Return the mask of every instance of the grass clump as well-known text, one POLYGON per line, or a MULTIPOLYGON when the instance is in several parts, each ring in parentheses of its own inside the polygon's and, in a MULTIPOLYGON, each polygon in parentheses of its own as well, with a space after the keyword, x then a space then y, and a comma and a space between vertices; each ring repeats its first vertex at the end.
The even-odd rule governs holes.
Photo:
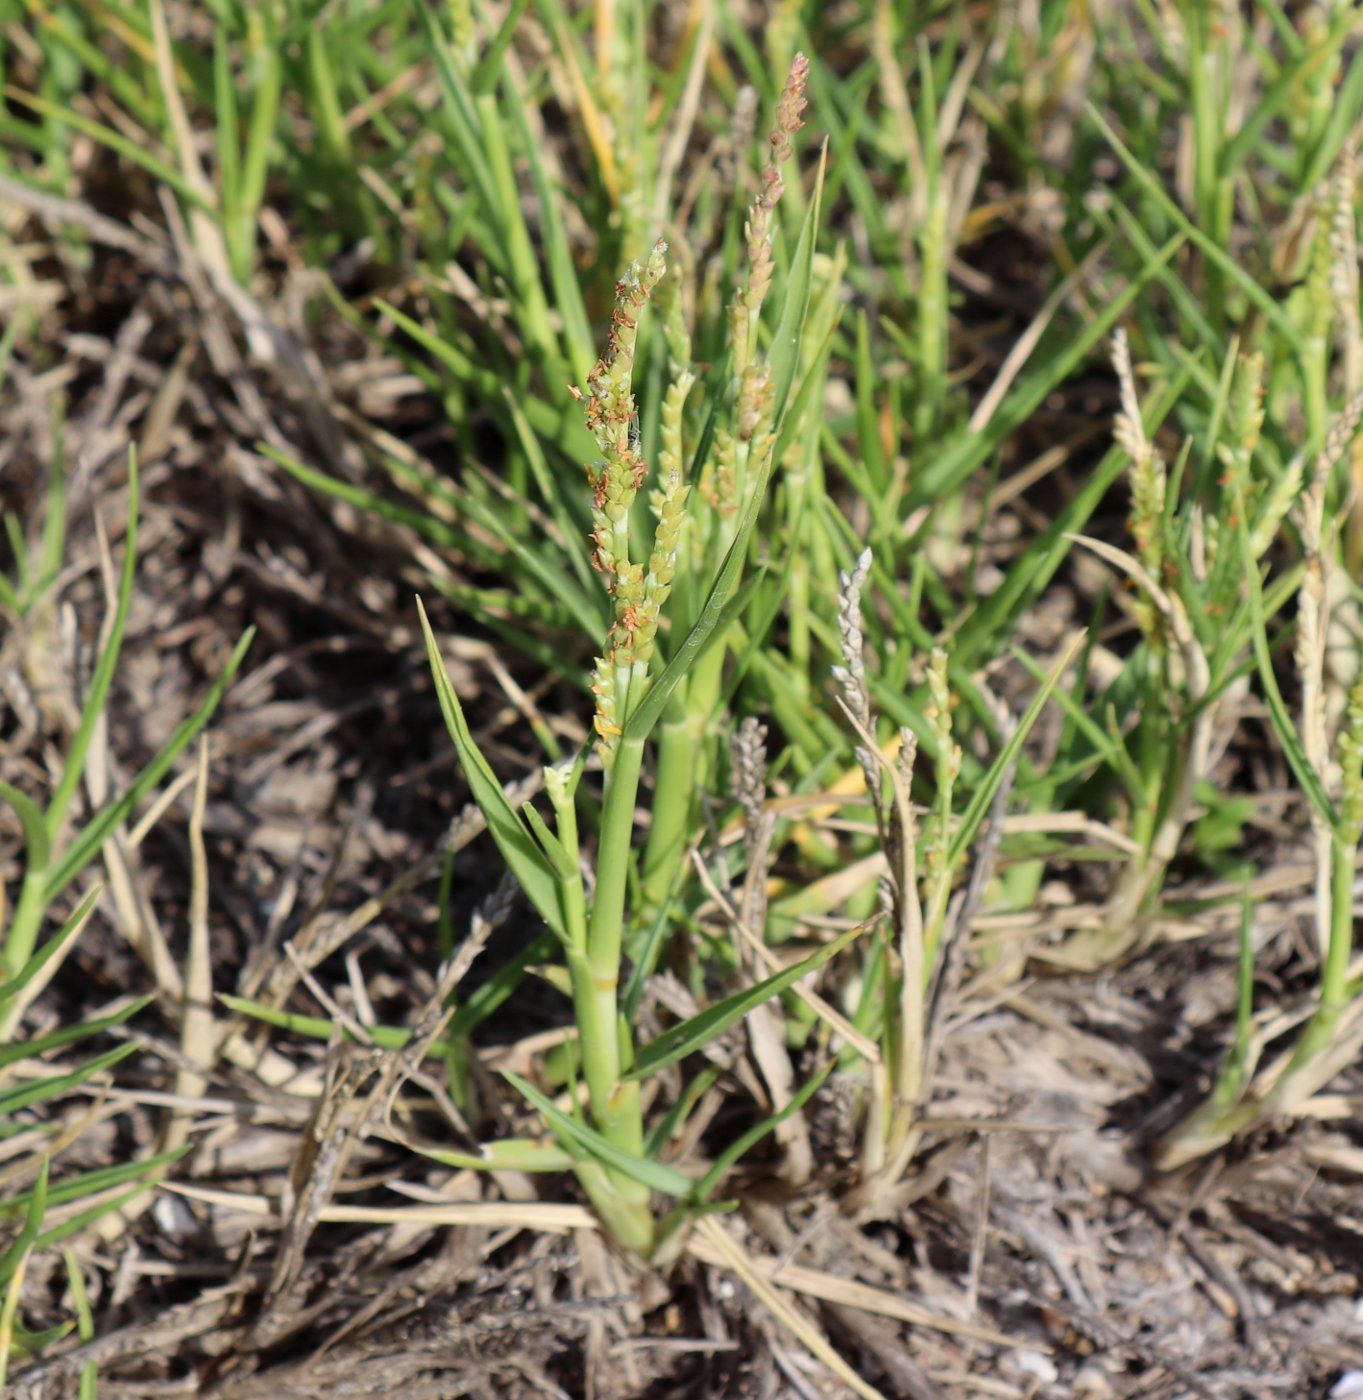
MULTIPOLYGON (((811 505, 807 480, 766 506, 767 482, 808 464, 834 315, 813 294, 818 187, 783 269, 773 258, 773 226, 804 100, 809 64, 798 54, 776 107, 768 161, 744 224, 747 275, 729 302, 723 377, 713 376, 687 472, 686 402, 698 378, 687 359, 693 336, 682 311, 685 283, 669 282, 662 241, 617 284, 609 347, 579 394, 601 456, 588 467, 594 568, 606 583, 613 615, 591 684, 602 786, 595 853, 583 852, 578 809, 584 762, 544 770, 553 828, 527 806, 519 817, 505 802, 437 665, 443 709, 494 838, 560 943, 567 967, 590 1122, 572 1131, 559 1109, 548 1120, 615 1236, 645 1255, 655 1246, 648 1202, 653 1188, 684 1197, 669 1227, 703 1205, 720 1178, 712 1169, 698 1189, 663 1171, 657 1155, 687 1126, 686 1107, 700 1098, 698 1084, 683 1089, 663 1132, 646 1133, 638 1080, 713 1042, 742 1014, 777 1115, 745 1141, 778 1124, 787 1174, 807 1180, 811 1162, 794 1110, 833 1066, 831 1061, 796 1093, 782 1019, 760 1010, 762 1003, 826 961, 853 933, 671 1029, 643 1049, 633 1043, 633 1019, 675 926, 698 906, 683 888, 686 855, 703 837, 697 805, 724 755, 725 698, 751 667, 753 690, 798 735, 817 731, 810 638, 817 609, 807 594, 791 614, 806 639, 789 658, 769 640, 782 597, 758 572, 741 582, 759 520, 790 551, 819 539, 799 518, 811 505), (642 311, 664 288, 662 407, 645 433, 635 403, 642 311), (634 546, 636 500, 646 479, 645 442, 655 440, 665 473, 652 495, 653 543, 641 552, 634 546), (636 811, 649 741, 656 745, 648 837, 636 853, 636 811), (769 334, 760 315, 770 296, 778 308, 769 334), (620 1001, 627 952, 633 969, 620 1001)), ((868 1052, 877 1068, 867 1110, 860 1180, 845 1205, 859 1212, 900 1182, 922 1136, 916 1124, 927 1096, 925 997, 939 968, 950 897, 976 835, 1060 671, 1054 673, 990 766, 977 777, 964 821, 956 821, 956 785, 963 755, 952 738, 947 651, 936 648, 925 675, 927 701, 918 717, 935 757, 936 801, 920 889, 912 808, 914 730, 889 771, 893 793, 882 810, 879 749, 862 658, 859 596, 872 564, 867 552, 839 586, 845 706, 860 739, 855 752, 875 808, 879 841, 892 862, 892 936, 869 957, 867 984, 853 1019, 828 1011, 819 1039, 850 1034, 853 1061, 868 1052)), ((741 730, 733 736, 748 865, 734 963, 755 972, 741 941, 770 939, 762 880, 774 833, 758 814, 757 751, 741 730)), ((689 953, 698 992, 717 970, 701 946, 689 953)), ((817 738, 801 753, 794 764, 811 772, 829 767, 817 738)), ((488 1162, 528 1161, 529 1144, 501 1145, 488 1162)), ((789 579, 795 556, 757 560, 789 579)))
MULTIPOLYGON (((507 804, 465 723, 428 626, 427 639, 447 721, 494 837, 562 947, 577 1027, 577 1049, 590 1117, 577 1125, 526 1084, 521 1089, 544 1110, 594 1204, 617 1238, 645 1256, 656 1248, 650 1193, 659 1188, 700 1210, 721 1178, 713 1172, 698 1186, 661 1163, 659 1152, 685 1125, 685 1112, 672 1114, 662 1134, 646 1136, 640 1082, 721 1035, 729 1025, 830 956, 830 949, 684 1022, 647 1047, 635 1045, 633 1013, 646 978, 667 940, 670 901, 692 840, 697 794, 713 749, 726 643, 755 591, 741 582, 781 434, 797 424, 803 405, 793 386, 806 306, 812 238, 803 235, 782 285, 783 305, 770 359, 759 344, 761 309, 776 279, 770 226, 804 101, 807 63, 797 55, 776 111, 771 160, 746 224, 749 276, 729 308, 728 387, 711 407, 708 452, 693 459, 694 494, 683 475, 685 402, 697 376, 684 360, 689 338, 674 289, 665 334, 671 373, 663 394, 659 439, 665 474, 651 495, 652 543, 641 551, 635 542, 634 507, 648 474, 634 393, 642 315, 668 271, 662 240, 618 282, 609 345, 578 394, 600 455, 586 470, 591 497, 593 564, 610 597, 612 620, 593 672, 595 746, 603 776, 590 893, 584 875, 578 801, 587 751, 573 764, 544 770, 552 828, 528 805, 517 815, 507 804), (635 828, 645 750, 665 715, 652 800, 653 821, 637 875, 635 828), (638 959, 633 982, 624 986, 626 940, 632 933, 638 959), (631 879, 643 898, 629 901, 631 879)), ((686 1215, 684 1206, 668 1223, 674 1229, 686 1215)))

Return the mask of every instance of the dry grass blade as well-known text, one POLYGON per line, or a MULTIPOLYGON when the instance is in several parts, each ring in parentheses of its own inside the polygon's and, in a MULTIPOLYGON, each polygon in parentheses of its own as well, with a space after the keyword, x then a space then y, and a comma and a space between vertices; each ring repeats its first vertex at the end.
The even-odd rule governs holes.
MULTIPOLYGON (((184 980, 184 999, 181 1026, 182 1065, 177 1074, 174 1093, 191 1099, 206 1093, 216 1054, 213 1006, 212 964, 209 927, 209 874, 203 828, 208 795, 209 765, 209 743, 205 736, 199 745, 195 792, 190 821, 191 881, 189 917, 189 941, 184 980)), ((188 1134, 189 1116, 176 1113, 168 1123, 163 1139, 163 1150, 179 1146, 188 1134)))
MULTIPOLYGON (((507 1201, 415 1205, 396 1207, 323 1205, 317 1217, 321 1223, 398 1224, 543 1231, 563 1235, 582 1228, 597 1229, 596 1217, 584 1206, 543 1202, 507 1201)), ((283 1224, 275 1203, 265 1195, 215 1189, 181 1181, 167 1181, 161 1188, 193 1200, 246 1214, 276 1226, 283 1224)))
POLYGON ((763 1304, 801 1344, 863 1400, 885 1400, 883 1394, 856 1374, 809 1319, 792 1307, 753 1264, 741 1248, 735 1244, 714 1217, 703 1217, 697 1224, 697 1235, 710 1246, 714 1254, 746 1284, 763 1304))
MULTIPOLYGON (((958 1319, 939 1316, 892 1293, 821 1271, 774 1261, 759 1261, 744 1255, 748 1267, 760 1277, 808 1296, 892 1318, 951 1335, 957 1335, 999 1346, 1011 1347, 1019 1344, 1018 1340, 993 1329, 958 1319)), ((707 1263, 725 1267, 729 1262, 729 1254, 718 1247, 708 1234, 699 1234, 688 1247, 689 1253, 707 1263)))

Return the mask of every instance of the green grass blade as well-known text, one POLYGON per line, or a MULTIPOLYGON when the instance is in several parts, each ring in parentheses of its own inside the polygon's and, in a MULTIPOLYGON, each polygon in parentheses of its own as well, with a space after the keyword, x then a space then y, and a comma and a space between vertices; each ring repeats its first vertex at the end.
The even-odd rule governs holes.
POLYGON ((44 893, 45 902, 50 903, 91 860, 111 831, 122 822, 149 791, 156 786, 169 768, 211 718, 242 662, 256 632, 252 626, 239 640, 223 670, 194 714, 181 723, 167 743, 122 796, 100 809, 82 829, 50 874, 44 893))
POLYGON ((25 843, 25 868, 31 870, 41 871, 47 868, 51 855, 51 840, 43 810, 26 794, 7 783, 0 781, 0 797, 12 807, 18 816, 25 843))
POLYGON ((725 568, 712 590, 700 615, 640 706, 636 709, 624 727, 622 742, 639 741, 648 736, 660 718, 672 693, 710 647, 724 639, 729 628, 741 616, 760 581, 759 573, 745 581, 736 594, 721 602, 716 601, 722 594, 721 583, 731 560, 736 564, 735 574, 742 569, 743 559, 734 553, 738 548, 737 541, 726 558, 725 568))
POLYGON ((783 1122, 802 1110, 804 1106, 822 1086, 838 1063, 836 1059, 830 1058, 792 1097, 789 1103, 777 1112, 760 1121, 738 1137, 721 1152, 707 1173, 696 1186, 695 1197, 698 1201, 707 1201, 723 1181, 729 1170, 754 1146, 783 1122))
MULTIPOLYGON (((336 1023, 330 1019, 285 1011, 253 1000, 226 993, 218 993, 216 999, 234 1013, 309 1039, 327 1042, 336 1031, 336 1023)), ((401 1049, 409 1043, 412 1032, 406 1028, 370 1024, 362 1028, 376 1046, 385 1049, 401 1049)), ((434 1059, 444 1053, 449 1048, 449 1038, 431 1041, 427 1054, 434 1059)), ((343 1025, 339 1028, 342 1036, 353 1042, 356 1037, 343 1025)))
MULTIPOLYGON (((1280 68, 1268 88, 1258 95, 1233 136, 1227 141, 1221 154, 1219 174, 1223 177, 1234 176, 1262 140, 1265 128, 1278 116, 1288 116, 1285 109, 1298 103, 1304 89, 1337 52, 1352 32, 1357 35, 1357 15, 1349 13, 1351 7, 1341 6, 1336 8, 1331 25, 1319 43, 1309 49, 1304 47, 1280 68)), ((1310 183, 1302 188, 1311 189, 1310 183)))
POLYGON ((1023 744, 1073 657, 1083 644, 1085 635, 1081 633, 1071 641, 1051 672, 1046 682, 1037 692, 1019 722, 1015 731, 1000 751, 976 788, 948 847, 947 864, 953 869, 963 857, 986 815, 1007 772, 1020 756, 1023 744))
POLYGON ((118 661, 131 604, 137 564, 137 534, 139 499, 136 448, 129 446, 129 502, 124 544, 124 560, 108 639, 97 660, 77 729, 70 742, 60 779, 47 809, 46 818, 49 837, 54 839, 60 828, 70 801, 83 774, 85 761, 95 728, 102 714, 118 661))
POLYGON ((543 920, 561 938, 568 937, 557 895, 558 883, 554 870, 513 807, 474 740, 452 686, 423 605, 417 602, 428 657, 440 707, 474 798, 486 820, 489 831, 515 877, 543 920))
MULTIPOLYGON (((82 1269, 73 1251, 68 1248, 63 1252, 73 1304, 77 1317, 77 1330, 81 1341, 88 1344, 95 1339, 96 1332, 93 1311, 90 1305, 82 1269)), ((77 1400, 97 1400, 97 1366, 95 1362, 88 1362, 81 1369, 78 1386, 77 1400)))
POLYGON ((1250 302, 1261 312, 1299 358, 1303 352, 1302 338, 1298 329, 1280 305, 1260 284, 1256 279, 1189 219, 1151 173, 1145 169, 1091 102, 1086 105, 1086 112, 1135 179, 1166 215, 1218 270, 1235 283, 1250 302))
MULTIPOLYGON (((453 155, 463 164, 477 197, 488 215, 495 216, 501 209, 495 177, 486 157, 486 149, 474 97, 454 61, 449 42, 426 4, 422 3, 417 8, 425 33, 429 56, 433 59, 454 145, 453 155)), ((483 247, 484 255, 495 263, 503 263, 504 247, 495 241, 483 247)))
MULTIPOLYGON (((144 1160, 119 1163, 67 1178, 47 1188, 47 1206, 57 1206, 111 1189, 155 1171, 184 1157, 192 1148, 192 1144, 187 1144, 144 1160)), ((0 1201, 0 1218, 9 1217, 28 1207, 32 1202, 34 1191, 30 1190, 0 1201)))
MULTIPOLYGON (((46 1208, 48 1184, 50 1171, 50 1158, 44 1157, 41 1163, 37 1182, 30 1196, 24 1225, 0 1257, 0 1286, 7 1285, 19 1269, 37 1240, 46 1208)), ((6 1358, 4 1352, 0 1350, 0 1368, 5 1364, 6 1358)))
POLYGON ((695 1187, 692 1179, 665 1164, 627 1152, 615 1146, 598 1132, 561 1111, 553 1101, 520 1076, 510 1071, 502 1071, 503 1075, 543 1116, 554 1132, 581 1155, 586 1154, 628 1178, 663 1194, 682 1199, 690 1196, 695 1187))
POLYGON ((1248 583, 1252 622, 1250 633, 1270 721, 1290 768, 1315 811, 1338 837, 1341 829, 1340 817, 1319 775, 1314 768, 1288 711, 1277 682, 1267 636, 1267 621, 1264 610, 1263 592, 1258 563, 1252 557, 1243 505, 1240 501, 1237 508, 1243 567, 1248 583))
POLYGON ((92 1077, 112 1067, 127 1057, 140 1051, 140 1045, 130 1043, 118 1047, 83 1064, 65 1074, 21 1084, 0 1092, 0 1118, 7 1117, 34 1103, 48 1101, 78 1087, 92 1077))
POLYGON ((148 994, 135 1000, 119 1010, 106 1016, 63 1027, 46 1035, 18 1044, 0 1046, 0 1069, 10 1065, 102 1033, 130 1019, 155 1000, 154 995, 148 994))
POLYGON ((780 313, 773 331, 768 357, 772 373, 774 423, 781 424, 798 365, 802 343, 802 333, 808 313, 814 254, 821 213, 823 182, 826 170, 827 147, 821 151, 812 199, 805 214, 784 286, 784 295, 780 313))
POLYGON ((1182 233, 1169 240, 1150 263, 1084 327, 1038 369, 1024 376, 981 432, 964 434, 945 448, 939 457, 927 464, 909 491, 909 505, 914 507, 937 500, 957 490, 972 471, 989 458, 1002 441, 1031 418, 1052 390, 1072 373, 1092 350, 1105 338, 1148 283, 1187 240, 1182 233))
POLYGON ((640 1050, 628 1079, 639 1080, 650 1076, 705 1046, 759 1005, 786 990, 805 976, 821 967, 863 935, 869 926, 863 925, 844 933, 798 963, 730 996, 665 1032, 640 1050))
POLYGON ((171 165, 151 154, 147 148, 116 130, 93 120, 74 110, 10 87, 6 92, 9 98, 41 115, 53 118, 91 137, 94 141, 130 161, 170 188, 189 206, 212 214, 216 212, 208 200, 171 165))
POLYGON ((466 1035, 495 1012, 508 1000, 530 968, 551 956, 557 947, 555 934, 545 931, 526 945, 524 949, 500 969, 494 976, 467 995, 447 1028, 447 1034, 453 1040, 466 1035))
MULTIPOLYGON (((965 620, 951 649, 952 661, 968 670, 975 668, 990 651, 997 636, 1012 637, 1018 618, 1032 606, 1056 574, 1072 548, 1065 535, 1079 532, 1123 473, 1129 460, 1115 447, 1094 467, 1072 500, 1031 545, 1026 554, 1011 566, 1003 582, 982 604, 977 612, 965 620)), ((1147 434, 1152 435, 1174 408, 1186 387, 1186 377, 1181 375, 1173 379, 1144 418, 1147 434)))
POLYGON ((95 1221, 143 1195, 148 1188, 144 1181, 130 1190, 112 1198, 99 1202, 88 1209, 41 1233, 34 1243, 35 1251, 43 1250, 63 1240, 86 1230, 95 1221))
POLYGON ((102 892, 103 886, 97 886, 88 893, 62 927, 60 931, 27 960, 16 976, 0 986, 0 1007, 14 998, 82 926, 102 892))
POLYGON ((527 1139, 502 1139, 483 1145, 477 1154, 442 1149, 423 1144, 410 1143, 423 1156, 459 1170, 488 1171, 512 1171, 536 1173, 558 1173, 572 1170, 577 1159, 559 1145, 527 1139))

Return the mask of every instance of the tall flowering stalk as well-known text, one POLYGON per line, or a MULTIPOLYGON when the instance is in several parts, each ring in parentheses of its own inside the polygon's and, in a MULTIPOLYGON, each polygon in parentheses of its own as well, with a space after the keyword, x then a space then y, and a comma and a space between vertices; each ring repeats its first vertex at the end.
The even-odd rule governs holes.
MULTIPOLYGON (((650 689, 660 612, 671 590, 688 492, 675 458, 652 502, 657 524, 646 564, 631 558, 630 516, 648 472, 641 450, 633 387, 639 317, 666 271, 666 243, 658 241, 645 261, 633 263, 618 285, 607 352, 592 370, 583 398, 587 422, 602 455, 586 469, 592 497, 594 560, 613 602, 613 622, 594 670, 595 728, 605 779, 595 890, 588 915, 579 867, 574 781, 560 770, 549 770, 547 788, 556 813, 568 930, 566 954, 578 1027, 582 1064, 593 1124, 613 1146, 638 1158, 645 1152, 639 1084, 624 1078, 633 1067, 633 1037, 619 1010, 621 947, 635 814, 645 738, 625 730, 650 689)), ((579 1178, 617 1237, 647 1255, 654 1239, 649 1189, 633 1178, 599 1163, 580 1164, 579 1178)))
POLYGON ((771 220, 784 192, 783 166, 793 158, 792 136, 802 127, 809 63, 803 54, 796 54, 777 106, 773 128, 769 136, 770 158, 762 170, 760 191, 749 210, 745 231, 749 268, 748 281, 736 294, 730 308, 730 337, 737 390, 739 439, 750 443, 763 427, 769 428, 772 403, 770 367, 758 355, 757 326, 775 272, 771 220))
POLYGON ((924 1092, 923 1067, 925 987, 929 967, 919 869, 919 830, 910 795, 919 740, 912 729, 901 728, 898 754, 890 760, 879 749, 865 663, 861 595, 871 572, 872 552, 864 549, 853 569, 839 573, 838 627, 842 665, 832 668, 841 707, 858 738, 853 750, 866 783, 881 846, 888 859, 888 879, 881 893, 893 927, 884 948, 896 954, 890 973, 884 975, 884 1022, 881 1061, 871 1067, 870 1095, 861 1146, 860 1179, 844 1201, 844 1208, 855 1213, 874 1201, 881 1190, 896 1183, 912 1156, 920 1135, 914 1126, 924 1092))
MULTIPOLYGON (((1166 496, 1166 467, 1158 451, 1145 435, 1126 332, 1119 328, 1113 341, 1113 362, 1119 381, 1121 407, 1114 426, 1114 438, 1131 459, 1130 475, 1131 509, 1128 523, 1136 546, 1136 557, 1148 576, 1157 583, 1162 580, 1166 563, 1163 537, 1166 496)), ((1155 657, 1162 657, 1166 647, 1165 630, 1159 609, 1146 597, 1137 597, 1134 606, 1137 619, 1155 657)))
MULTIPOLYGON (((783 169, 793 158, 793 138, 803 125, 809 64, 804 54, 794 56, 768 138, 769 156, 745 222, 747 277, 728 305, 732 407, 715 431, 710 458, 698 485, 704 508, 694 520, 684 564, 694 578, 693 598, 703 597, 710 577, 736 537, 745 505, 756 482, 764 479, 775 444, 776 396, 770 359, 761 352, 760 319, 776 274, 773 240, 775 215, 785 188, 783 169)), ((646 902, 653 909, 662 907, 681 872, 695 799, 706 778, 706 735, 720 707, 725 648, 714 646, 677 691, 660 733, 654 817, 641 871, 646 902)), ((679 428, 669 425, 669 406, 677 420, 692 380, 675 375, 672 392, 679 397, 663 410, 664 451, 680 452, 679 428)), ((679 359, 684 328, 669 315, 669 342, 674 362, 679 359)))
POLYGON ((1358 396, 1344 408, 1316 458, 1307 486, 1295 514, 1305 553, 1303 582, 1297 598, 1298 622, 1294 653, 1301 685, 1299 732, 1304 752, 1325 791, 1332 781, 1332 746, 1341 771, 1343 800, 1333 819, 1326 804, 1313 804, 1310 809, 1316 848, 1316 921, 1326 992, 1322 1000, 1334 1004, 1343 1000, 1353 929, 1351 887, 1359 836, 1347 820, 1339 817, 1357 801, 1348 768, 1363 739, 1363 731, 1354 727, 1360 715, 1351 701, 1335 745, 1330 742, 1327 701, 1327 647, 1331 628, 1332 574, 1338 567, 1333 521, 1326 505, 1329 479, 1356 436, 1363 413, 1363 396, 1358 396))
MULTIPOLYGON (((1298 732, 1286 740, 1298 756, 1294 766, 1310 799, 1316 846, 1316 919, 1320 953, 1319 992, 1316 1006, 1289 1052, 1249 1079, 1262 1047, 1262 1035, 1250 1028, 1252 949, 1246 938, 1240 1023, 1234 1048, 1211 1095, 1155 1145, 1154 1160, 1170 1169, 1217 1149, 1259 1118, 1299 1112, 1363 1047, 1363 1000, 1350 966, 1354 950, 1354 879, 1363 830, 1363 679, 1350 686, 1339 727, 1331 743, 1324 699, 1325 648, 1329 625, 1326 572, 1334 566, 1336 521, 1326 512, 1326 484, 1355 439, 1363 413, 1363 396, 1356 396, 1341 412, 1316 460, 1296 515, 1306 554, 1304 575, 1297 596, 1297 636, 1294 654, 1302 685, 1298 732)), ((1274 681, 1262 614, 1261 585, 1251 580, 1260 668, 1279 733, 1287 733, 1291 725, 1274 681)), ((1238 491, 1237 506, 1243 509, 1244 491, 1238 491)))
POLYGON ((1120 329, 1114 338, 1113 361, 1120 387, 1120 409, 1113 430, 1118 445, 1130 456, 1131 531, 1136 547, 1134 556, 1103 548, 1099 554, 1126 572, 1138 588, 1134 609, 1148 647, 1142 679, 1145 718, 1136 736, 1137 791, 1131 834, 1139 849, 1124 868, 1109 903, 1105 928, 1095 941, 1082 937, 1072 945, 1078 956, 1116 957, 1141 937, 1140 916, 1176 854, 1183 833, 1192 816, 1197 783, 1207 774, 1217 710, 1208 655, 1197 635, 1178 589, 1166 585, 1178 566, 1169 556, 1166 532, 1167 476, 1164 462, 1145 434, 1127 337, 1120 329))
MULTIPOLYGON (((619 1243, 647 1258, 659 1242, 652 1206, 652 1188, 689 1198, 695 1182, 651 1159, 644 1126, 635 1037, 620 1000, 623 937, 643 751, 686 662, 655 666, 660 614, 672 590, 688 500, 680 444, 680 412, 693 376, 678 371, 665 399, 661 483, 649 497, 656 523, 648 553, 637 558, 630 517, 649 473, 641 445, 633 388, 640 318, 666 273, 666 245, 659 240, 646 259, 633 264, 619 283, 607 350, 588 376, 585 390, 575 390, 600 454, 586 469, 592 496, 592 557, 611 599, 613 619, 593 672, 594 724, 604 777, 593 889, 585 878, 576 802, 585 762, 544 770, 545 791, 553 811, 552 825, 527 804, 517 813, 473 740, 424 615, 423 626, 441 707, 476 799, 502 854, 562 948, 570 984, 586 1103, 565 1114, 528 1082, 512 1079, 546 1116, 560 1142, 554 1147, 513 1138, 486 1145, 479 1156, 445 1152, 440 1160, 492 1169, 560 1170, 571 1164, 607 1229, 619 1243)), ((746 533, 711 589, 681 648, 690 657, 700 657, 738 583, 746 533)), ((738 1004, 722 1009, 729 1025, 750 1008, 738 1004)), ((672 329, 671 349, 690 353, 672 329)))

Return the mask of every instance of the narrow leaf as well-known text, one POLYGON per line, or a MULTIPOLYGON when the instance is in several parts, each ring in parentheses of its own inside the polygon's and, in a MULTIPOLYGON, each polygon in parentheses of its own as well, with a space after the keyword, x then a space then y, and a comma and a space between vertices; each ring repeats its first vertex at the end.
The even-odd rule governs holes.
MULTIPOLYGON (((225 993, 218 993, 216 999, 234 1013, 307 1038, 329 1042, 335 1030, 335 1022, 329 1019, 285 1011, 245 998, 225 993)), ((411 1031, 405 1028, 380 1025, 365 1025, 364 1030, 376 1046, 385 1049, 401 1049, 411 1040, 411 1031)), ((436 1038, 428 1047, 427 1056, 434 1058, 444 1054, 449 1047, 449 1039, 436 1038)), ((353 1032, 342 1026, 342 1033, 350 1042, 355 1040, 353 1032)))
POLYGON ((47 1101, 72 1090, 96 1075, 112 1067, 140 1049, 138 1045, 129 1043, 118 1047, 81 1065, 66 1074, 20 1084, 0 1093, 0 1118, 7 1117, 34 1103, 47 1101))
POLYGON ((156 786, 175 760, 211 718, 242 662, 254 636, 253 626, 243 634, 222 672, 195 713, 182 723, 159 753, 142 771, 124 794, 101 809, 84 827, 61 858, 50 876, 44 891, 44 902, 52 901, 92 859, 112 829, 120 824, 149 791, 156 786))
POLYGON ((121 1009, 106 1016, 63 1027, 46 1035, 17 1044, 0 1046, 0 1068, 22 1061, 103 1033, 130 1019, 155 1000, 154 994, 148 994, 133 1001, 121 1009))
MULTIPOLYGON (((47 1204, 53 1206, 75 1201, 118 1186, 148 1174, 183 1157, 192 1149, 193 1143, 186 1143, 180 1147, 157 1155, 142 1161, 125 1162, 64 1179, 47 1190, 47 1204)), ((0 1217, 9 1216, 30 1205, 35 1191, 31 1189, 18 1195, 0 1201, 0 1217)))
POLYGON ((947 862, 952 869, 962 858, 988 811, 1009 767, 1017 760, 1028 735, 1071 660, 1082 644, 1085 634, 1081 632, 1072 641, 1032 700, 1013 734, 1002 748, 975 791, 948 848, 947 862))
POLYGON ((730 1169, 759 1141, 787 1119, 802 1110, 804 1106, 823 1085, 838 1062, 831 1057, 793 1096, 786 1106, 756 1124, 736 1139, 718 1156, 710 1169, 697 1185, 695 1195, 698 1200, 706 1201, 719 1186, 730 1169))
POLYGON ((128 482, 129 500, 124 542, 124 559, 107 640, 97 659, 80 719, 67 751, 61 776, 45 815, 49 837, 54 838, 60 828, 70 801, 83 774, 88 749, 108 696, 120 653, 131 604, 136 571, 139 485, 136 449, 130 446, 128 456, 128 482))
POLYGON ((780 314, 773 332, 768 357, 772 372, 774 421, 780 425, 799 361, 803 330, 808 312, 813 264, 822 204, 823 185, 826 171, 827 142, 821 150, 812 199, 807 209, 792 257, 780 314))
POLYGON ((44 1157, 41 1162, 38 1180, 30 1195, 25 1223, 9 1246, 0 1257, 0 1284, 9 1282, 36 1241, 46 1207, 50 1165, 50 1158, 44 1157))
POLYGON ((404 1144, 430 1159, 460 1170, 538 1172, 562 1172, 572 1170, 576 1163, 574 1157, 558 1144, 525 1139, 504 1139, 483 1145, 477 1154, 441 1149, 409 1141, 404 1144))
POLYGON ((14 978, 0 986, 0 1006, 13 999, 80 928, 92 910, 102 890, 103 886, 96 886, 87 895, 56 935, 50 939, 30 958, 14 978))
POLYGON ((489 764, 477 747, 451 683, 423 605, 418 598, 417 603, 428 656, 440 706, 471 791, 487 823, 489 831, 518 882, 547 925, 562 939, 567 936, 557 895, 558 883, 554 869, 508 800, 489 764))
POLYGON ((1309 757, 1288 711, 1277 682, 1267 638, 1267 623, 1258 564, 1252 557, 1242 501, 1237 506, 1244 572, 1247 578, 1252 617, 1251 638, 1271 723, 1294 775, 1319 816, 1338 835, 1340 831, 1340 817, 1309 757))
POLYGON ((1238 286, 1247 298, 1267 319, 1290 346, 1300 355, 1301 337, 1291 319, 1280 305, 1248 271, 1187 217, 1154 176, 1146 170, 1092 103, 1087 103, 1086 112, 1133 177, 1187 239, 1196 245, 1206 258, 1238 286))
POLYGON ((503 1075, 544 1117, 559 1137, 605 1165, 651 1189, 676 1198, 688 1198, 695 1187, 691 1178, 660 1162, 640 1157, 616 1147, 598 1132, 561 1111, 549 1098, 520 1076, 510 1071, 502 1071, 503 1075))
POLYGON ((25 868, 30 871, 43 871, 47 867, 51 852, 51 844, 43 811, 27 794, 5 782, 0 782, 0 795, 15 811, 19 818, 25 841, 25 868))
POLYGON ((665 1032, 639 1051, 634 1069, 626 1078, 638 1080, 654 1074, 708 1044, 759 1005, 782 992, 829 961, 867 931, 869 923, 849 930, 802 961, 743 990, 730 996, 665 1032))

